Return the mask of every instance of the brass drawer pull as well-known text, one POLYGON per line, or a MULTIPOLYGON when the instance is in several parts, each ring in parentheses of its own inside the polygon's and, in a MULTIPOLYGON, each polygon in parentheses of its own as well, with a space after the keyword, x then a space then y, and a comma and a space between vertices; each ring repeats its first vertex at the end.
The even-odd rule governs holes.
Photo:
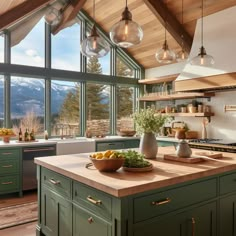
POLYGON ((158 201, 154 201, 150 204, 157 206, 169 203, 170 201, 171 203, 171 199, 170 198, 166 198, 165 200, 158 201))
POLYGON ((101 205, 102 203, 102 201, 100 200, 96 200, 94 199, 90 196, 88 196, 87 199, 88 201, 96 205, 101 205))
POLYGON ((2 153, 2 155, 12 155, 14 153, 9 152, 6 152, 2 153))
POLYGON ((191 218, 192 224, 192 236, 195 236, 195 227, 196 223, 194 217, 191 218))
POLYGON ((2 166, 2 168, 10 168, 14 166, 12 165, 4 165, 6 166, 2 166))
POLYGON ((90 217, 88 219, 89 224, 93 223, 93 219, 94 218, 90 217))
POLYGON ((49 179, 50 183, 51 183, 55 185, 59 185, 60 183, 60 181, 56 181, 53 179, 49 179))
POLYGON ((9 185, 14 183, 11 181, 7 182, 0 183, 3 185, 9 185))

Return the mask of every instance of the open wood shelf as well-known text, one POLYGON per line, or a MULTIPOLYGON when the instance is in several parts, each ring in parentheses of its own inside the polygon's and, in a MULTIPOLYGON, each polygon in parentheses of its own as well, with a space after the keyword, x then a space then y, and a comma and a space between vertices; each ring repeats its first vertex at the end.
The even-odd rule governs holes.
POLYGON ((200 98, 205 98, 215 96, 215 93, 199 93, 193 92, 191 93, 178 93, 167 95, 158 95, 155 93, 149 93, 149 94, 139 98, 139 101, 156 101, 173 100, 183 99, 200 98))
POLYGON ((172 74, 174 75, 169 75, 156 78, 148 79, 139 80, 138 82, 141 84, 156 84, 161 83, 174 81, 177 77, 180 74, 172 74))
POLYGON ((201 112, 197 113, 198 112, 194 113, 163 113, 161 114, 177 117, 207 117, 214 116, 214 113, 210 112, 203 112, 199 113, 201 112))

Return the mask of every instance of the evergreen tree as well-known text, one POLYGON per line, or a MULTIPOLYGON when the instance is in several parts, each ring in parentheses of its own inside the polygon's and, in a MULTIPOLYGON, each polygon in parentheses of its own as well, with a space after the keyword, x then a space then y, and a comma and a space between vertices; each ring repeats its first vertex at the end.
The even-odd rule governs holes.
MULTIPOLYGON (((109 108, 107 103, 106 102, 106 97, 104 91, 106 87, 105 85, 98 84, 92 83, 88 83, 86 93, 87 91, 87 106, 88 116, 87 116, 89 120, 98 119, 107 119, 108 117, 109 108)), ((102 72, 101 64, 99 62, 98 58, 94 57, 90 57, 87 66, 87 71, 88 73, 101 74, 102 72)))
MULTIPOLYGON (((132 114, 133 112, 133 95, 132 88, 121 86, 120 85, 117 89, 117 97, 118 113, 118 117, 119 119, 122 117, 126 117, 132 114)), ((127 77, 131 77, 133 73, 131 69, 121 60, 118 58, 117 57, 116 64, 117 72, 117 76, 127 77)))
POLYGON ((66 98, 65 98, 63 103, 61 106, 59 114, 59 118, 60 122, 67 123, 78 123, 79 121, 79 109, 80 109, 79 105, 80 89, 77 83, 74 90, 75 91, 72 91, 68 92, 66 98))

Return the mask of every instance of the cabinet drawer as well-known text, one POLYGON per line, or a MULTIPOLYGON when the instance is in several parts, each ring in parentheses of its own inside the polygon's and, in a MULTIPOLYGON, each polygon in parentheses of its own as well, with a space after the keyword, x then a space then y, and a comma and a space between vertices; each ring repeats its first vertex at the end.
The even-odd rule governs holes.
POLYGON ((3 157, 8 158, 19 158, 20 156, 20 150, 18 149, 0 149, 0 158, 5 158, 3 157))
POLYGON ((64 196, 68 198, 71 198, 72 181, 68 178, 64 176, 44 168, 42 170, 42 183, 51 189, 59 194, 64 196))
POLYGON ((0 177, 0 193, 11 192, 11 191, 15 191, 19 190, 19 175, 16 175, 14 176, 0 177))
POLYGON ((84 185, 76 182, 74 182, 73 187, 73 201, 78 204, 85 208, 86 208, 95 213, 95 214, 107 219, 111 219, 112 200, 110 196, 108 195, 107 194, 84 185))
POLYGON ((235 191, 236 191, 236 173, 231 173, 233 174, 230 174, 220 177, 220 194, 224 194, 229 193, 235 191))
POLYGON ((1 159, 0 160, 0 171, 1 175, 4 174, 11 174, 18 173, 19 171, 19 165, 20 159, 18 158, 3 158, 1 159))
POLYGON ((137 222, 157 216, 179 209, 187 206, 193 204, 201 202, 216 197, 217 193, 217 179, 212 179, 210 180, 204 181, 192 184, 187 185, 182 187, 176 188, 150 195, 141 197, 134 199, 134 221, 137 222))
POLYGON ((125 143, 123 142, 107 142, 103 143, 97 143, 96 146, 96 151, 102 151, 114 149, 124 149, 125 147, 125 143))
POLYGON ((98 217, 90 212, 85 210, 82 208, 78 206, 74 206, 73 211, 73 236, 90 236, 94 235, 99 236, 109 236, 113 235, 112 232, 112 228, 110 223, 98 217))

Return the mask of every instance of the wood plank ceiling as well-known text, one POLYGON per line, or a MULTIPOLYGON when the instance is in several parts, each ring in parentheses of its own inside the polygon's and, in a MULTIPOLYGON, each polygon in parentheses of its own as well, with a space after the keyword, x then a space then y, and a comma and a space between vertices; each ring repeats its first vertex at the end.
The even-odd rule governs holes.
MULTIPOLYGON (((155 59, 156 50, 162 47, 164 40, 164 35, 165 31, 163 25, 166 20, 167 34, 167 40, 170 48, 177 52, 180 50, 180 37, 181 32, 184 32, 186 44, 186 48, 190 49, 192 40, 194 33, 197 19, 201 18, 201 0, 184 0, 183 25, 182 24, 182 0, 128 0, 128 6, 133 16, 133 20, 141 26, 144 32, 144 37, 142 43, 126 50, 145 68, 151 68, 161 66, 155 59)), ((0 31, 8 27, 19 19, 39 9, 47 4, 57 1, 55 0, 39 0, 35 1, 29 0, 0 0, 0 31)), ((105 32, 109 33, 112 25, 119 21, 125 6, 125 0, 95 0, 96 6, 96 10, 95 19, 99 25, 103 28, 105 32)), ((93 14, 93 0, 70 0, 71 4, 65 12, 65 16, 61 24, 55 29, 53 33, 56 33, 64 27, 69 19, 75 16, 75 11, 78 11, 82 7, 92 18, 93 14)), ((204 14, 205 16, 225 9, 236 5, 236 0, 204 0, 204 14)))

